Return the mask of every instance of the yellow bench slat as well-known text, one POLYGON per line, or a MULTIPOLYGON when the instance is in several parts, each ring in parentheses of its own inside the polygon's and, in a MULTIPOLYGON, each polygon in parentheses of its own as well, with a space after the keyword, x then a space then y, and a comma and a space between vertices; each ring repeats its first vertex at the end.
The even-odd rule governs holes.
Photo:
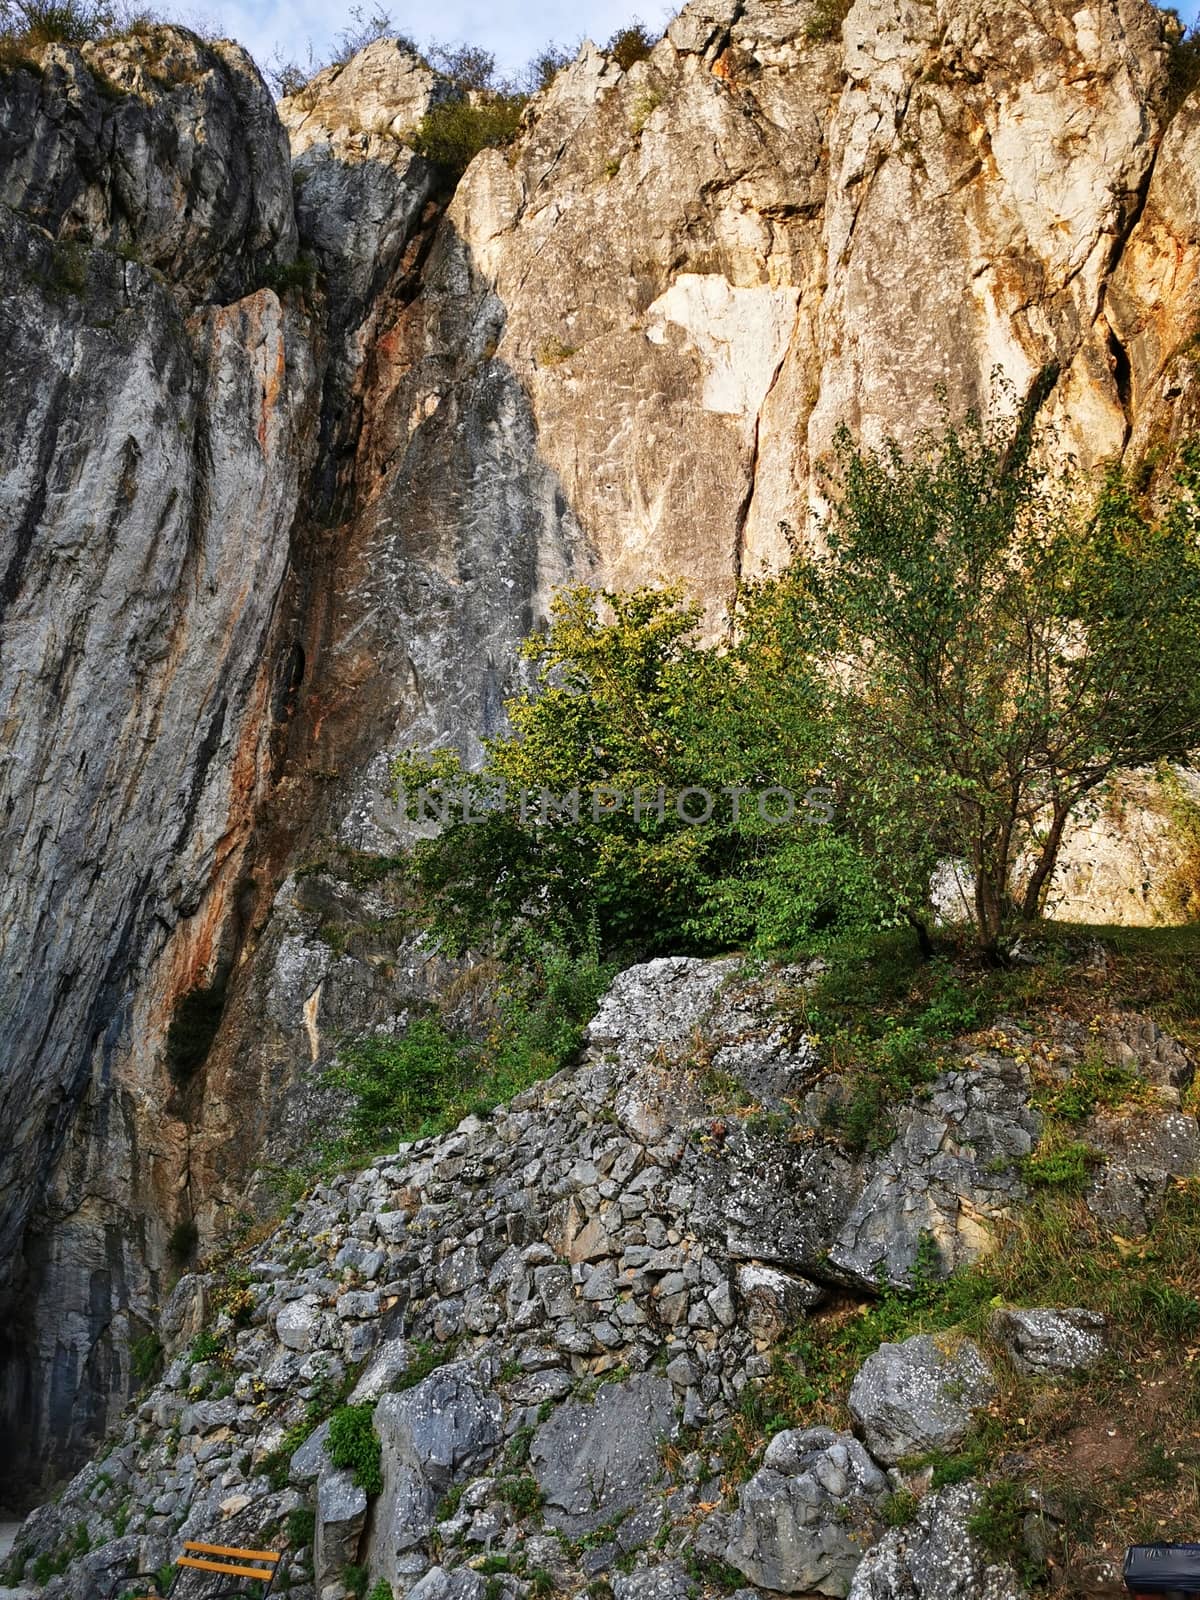
POLYGON ((233 1557, 256 1559, 273 1562, 277 1562, 280 1558, 279 1552, 216 1546, 193 1542, 185 1542, 183 1547, 185 1552, 195 1552, 233 1557))
POLYGON ((272 1575, 273 1566, 256 1568, 211 1561, 189 1556, 183 1556, 176 1561, 177 1566, 208 1571, 263 1581, 267 1581, 272 1575))

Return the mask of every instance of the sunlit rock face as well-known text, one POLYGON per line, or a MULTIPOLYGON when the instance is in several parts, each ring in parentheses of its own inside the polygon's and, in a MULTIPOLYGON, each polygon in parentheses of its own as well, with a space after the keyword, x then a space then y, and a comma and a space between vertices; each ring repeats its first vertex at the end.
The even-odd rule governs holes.
MULTIPOLYGON (((778 562, 820 498, 820 468, 841 422, 872 443, 987 399, 998 368, 1021 399, 1047 367, 1056 375, 1045 406, 1062 446, 1089 467, 1122 455, 1153 468, 1200 418, 1192 343, 1200 310, 1200 110, 1169 107, 1162 19, 1140 0, 1005 7, 861 0, 835 25, 825 6, 776 0, 697 0, 628 72, 589 45, 534 103, 514 147, 479 155, 453 194, 406 140, 428 111, 458 92, 394 41, 380 41, 277 107, 243 51, 158 27, 103 45, 48 47, 0 74, 0 675, 5 876, 0 889, 0 1264, 5 1335, 3 1407, 20 1475, 70 1464, 130 1392, 129 1338, 145 1331, 195 1225, 203 1249, 267 1205, 266 1168, 294 1160, 328 1108, 319 1082, 343 1035, 395 1021, 451 977, 417 944, 389 885, 363 877, 353 851, 394 848, 385 762, 397 746, 447 742, 476 757, 521 678, 515 652, 563 582, 681 582, 703 602, 713 635, 740 580, 778 562), (172 1067, 166 1033, 184 995, 209 988, 221 1024, 199 1067, 172 1067)), ((1056 890, 1061 915, 1159 917, 1171 908, 1129 887, 1187 864, 1136 796, 1132 828, 1088 824, 1056 890)))

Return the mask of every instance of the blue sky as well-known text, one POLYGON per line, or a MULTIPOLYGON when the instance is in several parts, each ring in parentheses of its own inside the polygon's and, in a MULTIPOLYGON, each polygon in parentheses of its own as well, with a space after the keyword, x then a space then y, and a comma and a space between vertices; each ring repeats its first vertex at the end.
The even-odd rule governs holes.
MULTIPOLYGON (((635 16, 658 29, 683 5, 654 0, 555 0, 532 7, 524 0, 443 0, 432 6, 425 0, 382 0, 398 30, 410 34, 420 43, 478 43, 494 53, 502 70, 516 72, 546 43, 573 44, 586 34, 601 44, 619 27, 635 16)), ((332 6, 319 0, 264 0, 168 0, 161 8, 185 21, 199 17, 245 44, 263 65, 280 53, 286 58, 305 60, 309 40, 317 57, 322 57, 350 18, 349 0, 339 0, 332 6)), ((1178 9, 1185 22, 1195 22, 1200 14, 1200 0, 1183 0, 1178 9)), ((374 0, 365 0, 363 10, 373 11, 374 0)))
MULTIPOLYGON (((659 0, 555 0, 532 7, 524 0, 442 0, 434 6, 427 0, 379 0, 399 31, 409 34, 422 44, 473 42, 493 52, 501 69, 515 73, 548 41, 572 45, 585 35, 602 44, 635 15, 658 30, 682 5, 665 5, 659 0)), ((281 52, 285 58, 304 60, 309 39, 318 58, 326 54, 340 31, 350 21, 350 4, 340 0, 333 5, 316 0, 283 3, 279 0, 170 0, 155 8, 185 20, 198 18, 244 44, 262 65, 281 52)), ((374 0, 365 0, 363 11, 368 14, 375 9, 374 0)))

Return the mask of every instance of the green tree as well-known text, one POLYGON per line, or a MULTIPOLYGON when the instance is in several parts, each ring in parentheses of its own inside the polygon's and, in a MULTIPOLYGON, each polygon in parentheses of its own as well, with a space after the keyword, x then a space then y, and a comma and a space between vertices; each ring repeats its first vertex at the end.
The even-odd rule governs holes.
POLYGON ((535 666, 536 686, 509 705, 512 734, 491 742, 482 774, 467 775, 453 758, 406 759, 396 766, 397 782, 409 797, 419 790, 464 794, 480 821, 469 822, 447 804, 444 831, 416 848, 415 865, 438 933, 450 947, 509 945, 532 926, 581 949, 597 927, 602 948, 631 954, 724 948, 752 942, 761 927, 772 944, 789 945, 818 929, 886 920, 886 911, 851 844, 821 824, 821 806, 801 803, 794 827, 759 814, 757 792, 778 785, 803 797, 822 777, 810 689, 778 654, 707 649, 697 639, 700 611, 671 589, 600 595, 575 587, 555 598, 549 632, 528 639, 523 653, 535 666), (703 813, 712 798, 712 818, 699 828, 686 819, 703 813), (554 803, 576 797, 574 808, 554 803))
POLYGON ((1029 408, 1017 417, 986 422, 978 417, 920 438, 912 450, 859 451, 843 432, 820 548, 798 552, 786 572, 749 595, 746 606, 755 633, 785 637, 800 676, 819 681, 823 738, 849 832, 914 920, 922 922, 931 868, 940 857, 963 857, 972 871, 979 940, 994 955, 1007 922, 1039 914, 1071 815, 1117 772, 1183 756, 1200 740, 1200 674, 1195 670, 1200 601, 1197 491, 1200 487, 1200 448, 1184 447, 1166 503, 1155 516, 1115 470, 1089 506, 1079 479, 1047 470, 1029 408))

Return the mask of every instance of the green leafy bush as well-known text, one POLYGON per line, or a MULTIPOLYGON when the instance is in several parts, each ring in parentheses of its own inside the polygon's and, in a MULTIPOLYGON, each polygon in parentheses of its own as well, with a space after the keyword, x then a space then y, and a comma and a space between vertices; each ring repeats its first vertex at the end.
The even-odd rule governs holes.
POLYGON ((379 1495, 383 1486, 381 1467, 382 1444, 373 1427, 373 1405, 359 1405, 340 1407, 331 1417, 328 1447, 330 1459, 334 1466, 351 1471, 356 1485, 370 1495, 379 1495))
POLYGON ((442 170, 448 180, 456 182, 482 149, 507 147, 516 136, 528 98, 520 93, 497 92, 473 101, 466 99, 447 100, 435 105, 424 117, 409 140, 413 149, 442 170))
POLYGON ((646 59, 651 53, 660 36, 651 32, 640 20, 636 19, 617 30, 607 43, 606 51, 625 72, 637 62, 646 59))
POLYGON ((445 1131, 471 1111, 485 1112, 570 1063, 580 1047, 584 1028, 615 971, 588 950, 574 956, 556 947, 528 945, 523 962, 514 965, 500 982, 495 1019, 483 1038, 450 1030, 438 1016, 415 1017, 401 1036, 374 1036, 345 1047, 327 1081, 347 1094, 349 1102, 344 1131, 329 1151, 331 1161, 377 1151, 392 1143, 445 1131))
POLYGON ((1101 1159, 1092 1148, 1081 1142, 1072 1142, 1055 1149, 1037 1152, 1025 1158, 1022 1164, 1022 1170, 1027 1182, 1034 1188, 1056 1189, 1079 1194, 1085 1189, 1092 1172, 1101 1159))
POLYGON ((599 595, 578 588, 557 597, 549 632, 527 641, 538 687, 509 705, 512 735, 492 741, 482 775, 411 757, 396 766, 399 787, 441 794, 447 825, 413 859, 440 938, 452 949, 499 946, 530 925, 554 926, 570 942, 595 923, 604 949, 640 954, 746 945, 763 948, 908 921, 930 947, 930 882, 937 863, 958 858, 971 870, 979 948, 998 961, 1005 929, 1039 915, 1070 817, 1116 773, 1182 755, 1200 739, 1200 679, 1192 665, 1200 626, 1200 445, 1184 445, 1162 514, 1153 515, 1115 472, 1100 493, 1047 473, 1033 420, 1051 373, 1017 415, 976 416, 921 435, 910 450, 861 451, 840 434, 822 540, 796 548, 786 572, 742 589, 730 648, 698 643, 699 612, 671 590, 599 595), (806 798, 794 825, 782 826, 737 796, 777 787, 806 798), (718 797, 704 826, 693 827, 673 810, 676 798, 701 788, 718 797), (532 815, 520 796, 581 795, 582 807, 532 815), (663 815, 644 799, 661 788, 672 799, 663 815), (598 797, 615 790, 627 803, 605 811, 598 797), (463 795, 485 819, 465 821, 463 795))
POLYGON ((210 1330, 203 1330, 194 1337, 189 1348, 189 1359, 194 1363, 218 1359, 225 1354, 226 1347, 224 1341, 210 1330))

